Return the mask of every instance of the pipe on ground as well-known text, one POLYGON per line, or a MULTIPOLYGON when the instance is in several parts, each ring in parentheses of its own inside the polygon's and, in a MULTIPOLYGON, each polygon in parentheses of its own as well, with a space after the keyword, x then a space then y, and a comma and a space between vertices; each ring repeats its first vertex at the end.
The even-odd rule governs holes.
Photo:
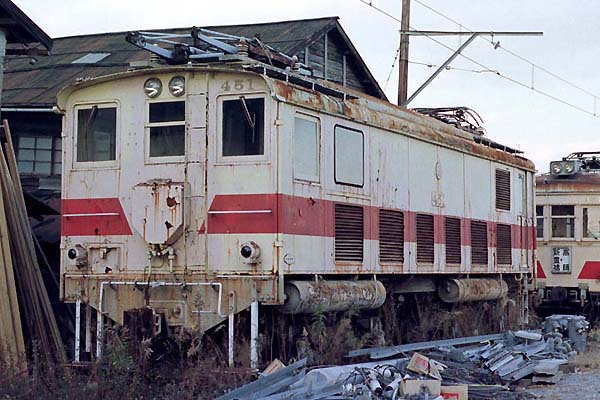
POLYGON ((286 301, 279 311, 286 314, 295 314, 340 311, 352 309, 359 310, 379 308, 385 302, 386 294, 385 288, 381 282, 372 280, 352 281, 340 280, 336 281, 287 281, 284 288, 286 301))
POLYGON ((508 292, 508 285, 503 279, 480 278, 482 279, 449 279, 439 283, 437 292, 442 301, 449 303, 470 302, 490 300, 497 300, 505 296, 508 292))

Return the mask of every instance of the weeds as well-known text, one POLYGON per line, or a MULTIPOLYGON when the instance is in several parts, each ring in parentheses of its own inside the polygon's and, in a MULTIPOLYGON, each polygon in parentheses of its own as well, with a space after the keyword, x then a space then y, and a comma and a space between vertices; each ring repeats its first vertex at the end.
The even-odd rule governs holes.
POLYGON ((191 399, 213 399, 227 389, 238 386, 249 381, 252 376, 247 369, 227 369, 218 358, 205 356, 214 353, 214 345, 200 337, 195 338, 192 345, 185 345, 186 340, 182 337, 172 339, 166 347, 179 349, 170 352, 174 357, 158 357, 155 344, 145 341, 136 344, 136 351, 131 351, 133 344, 129 342, 126 332, 122 330, 118 332, 107 328, 107 343, 103 359, 97 362, 75 367, 68 367, 56 364, 48 365, 37 351, 33 351, 28 370, 20 372, 12 370, 0 362, 0 399, 36 398, 41 400, 60 399, 70 400, 91 399, 165 399, 177 398, 182 400, 191 399))

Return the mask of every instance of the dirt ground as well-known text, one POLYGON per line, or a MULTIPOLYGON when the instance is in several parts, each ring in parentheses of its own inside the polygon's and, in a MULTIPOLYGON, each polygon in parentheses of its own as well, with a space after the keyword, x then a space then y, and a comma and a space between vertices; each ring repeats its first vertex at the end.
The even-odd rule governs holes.
POLYGON ((580 354, 573 357, 570 361, 565 371, 561 374, 558 382, 554 385, 531 385, 520 389, 524 392, 538 399, 559 400, 595 400, 600 399, 600 342, 596 341, 590 341, 586 352, 580 354))

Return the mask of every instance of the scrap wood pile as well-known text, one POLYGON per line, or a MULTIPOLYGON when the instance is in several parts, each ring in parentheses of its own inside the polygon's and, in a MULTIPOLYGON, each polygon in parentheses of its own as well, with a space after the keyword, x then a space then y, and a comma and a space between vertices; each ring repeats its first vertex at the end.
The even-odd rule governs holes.
POLYGON ((586 348, 585 332, 590 326, 583 316, 556 315, 546 318, 541 329, 452 339, 352 351, 349 356, 368 356, 379 361, 331 367, 307 369, 306 358, 286 367, 279 362, 273 363, 258 380, 223 395, 218 400, 254 399, 275 400, 300 399, 310 400, 331 399, 384 399, 431 400, 454 399, 458 400, 477 399, 515 399, 524 398, 524 393, 513 391, 514 385, 525 378, 531 377, 533 382, 554 383, 558 374, 560 365, 566 364, 569 357, 586 348), (380 360, 395 355, 405 355, 400 358, 380 360))
POLYGON ((0 246, 2 267, 0 269, 0 361, 20 369, 26 366, 25 348, 23 331, 25 330, 30 343, 43 361, 52 362, 66 362, 66 357, 62 342, 37 259, 33 234, 29 223, 8 121, 4 120, 2 128, 5 141, 0 152, 0 246), (26 324, 23 328, 21 320, 26 324))

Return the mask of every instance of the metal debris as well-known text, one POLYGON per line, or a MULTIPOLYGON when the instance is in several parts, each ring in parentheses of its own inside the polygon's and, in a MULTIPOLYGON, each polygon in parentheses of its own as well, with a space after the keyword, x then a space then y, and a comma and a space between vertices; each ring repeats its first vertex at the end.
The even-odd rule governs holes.
POLYGON ((404 354, 408 357, 355 364, 312 369, 307 372, 305 359, 283 368, 218 398, 217 400, 252 399, 284 400, 289 399, 311 400, 330 399, 394 399, 417 400, 442 398, 440 394, 444 387, 459 385, 466 386, 469 399, 492 399, 509 400, 522 398, 509 387, 525 377, 532 377, 531 381, 538 383, 556 384, 561 373, 559 367, 566 363, 570 355, 575 354, 574 348, 585 348, 585 332, 590 326, 584 317, 557 315, 546 318, 542 330, 531 330, 410 344, 374 349, 362 349, 350 352, 348 356, 369 356, 373 358, 417 351, 425 353, 404 354), (432 373, 432 365, 438 373, 432 373))

